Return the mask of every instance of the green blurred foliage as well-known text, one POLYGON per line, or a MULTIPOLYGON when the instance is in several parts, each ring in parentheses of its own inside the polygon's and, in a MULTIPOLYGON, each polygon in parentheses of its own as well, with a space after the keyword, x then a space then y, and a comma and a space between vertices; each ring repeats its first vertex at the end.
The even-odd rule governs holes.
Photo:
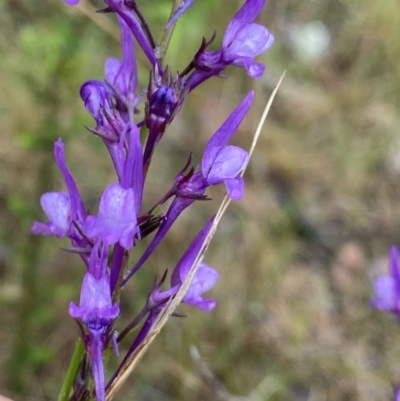
MULTIPOLYGON (((393 383, 399 382, 400 328, 393 318, 368 308, 372 278, 386 269, 386 252, 390 244, 400 242, 399 210, 400 143, 398 136, 400 85, 400 9, 397 0, 378 2, 331 0, 323 1, 270 0, 258 21, 268 26, 277 38, 274 47, 259 59, 268 65, 264 77, 255 83, 240 69, 228 69, 228 79, 211 79, 191 95, 157 150, 146 190, 145 205, 150 205, 163 194, 191 150, 198 161, 204 144, 249 89, 256 89, 256 103, 234 139, 237 145, 248 147, 265 103, 282 70, 288 70, 246 176, 246 195, 242 202, 231 205, 205 261, 220 270, 220 281, 212 293, 219 305, 210 315, 182 307, 187 319, 171 319, 117 399, 193 400, 223 400, 241 398, 253 401, 352 400, 390 400, 393 383), (317 57, 306 56, 313 44, 307 36, 306 50, 298 46, 308 27, 319 20, 331 38, 325 52, 317 57), (200 362, 190 356, 191 344, 197 347, 212 376, 206 376, 200 362)), ((105 149, 83 126, 93 124, 79 97, 79 86, 87 79, 102 79, 104 61, 111 55, 119 57, 118 29, 112 16, 82 13, 82 9, 66 7, 61 0, 30 1, 6 0, 0 3, 0 135, 0 392, 19 400, 56 399, 78 332, 67 311, 69 301, 78 300, 83 269, 78 257, 59 250, 67 241, 34 237, 28 233, 32 220, 45 218, 39 208, 40 193, 62 189, 63 183, 53 164, 52 144, 60 135, 66 144, 67 160, 90 210, 95 210, 103 187, 115 180, 105 149)), ((185 214, 138 278, 127 286, 122 297, 123 323, 141 309, 155 275, 173 267, 190 239, 217 205, 207 201, 185 214)), ((207 1, 196 1, 178 25, 166 59, 173 71, 184 68, 203 37, 210 38, 215 28, 219 44, 226 25, 241 2, 207 1)), ((169 0, 148 2, 137 0, 151 24, 159 24, 155 36, 160 39, 169 10, 169 0)), ((147 63, 138 51, 141 87, 147 87, 147 63)), ((221 199, 223 189, 212 192, 215 199, 221 199)), ((109 373, 117 359, 111 356, 109 373)), ((146 246, 140 243, 137 255, 146 246)))

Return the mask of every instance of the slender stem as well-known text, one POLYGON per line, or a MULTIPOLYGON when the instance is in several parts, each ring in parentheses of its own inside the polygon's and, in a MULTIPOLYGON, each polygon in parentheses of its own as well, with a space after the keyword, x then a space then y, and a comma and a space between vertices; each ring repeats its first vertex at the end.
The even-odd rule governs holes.
MULTIPOLYGON (((172 37, 173 32, 176 24, 174 23, 167 29, 165 29, 159 48, 158 58, 159 58, 161 65, 165 55, 172 37)), ((170 14, 169 21, 172 21, 171 20, 175 14, 175 13, 179 8, 181 4, 182 0, 174 0, 174 3, 170 14)))
POLYGON ((117 342, 120 342, 143 318, 150 310, 147 304, 145 306, 142 310, 130 324, 119 334, 117 338, 117 342))
POLYGON ((159 207, 163 204, 176 193, 176 189, 174 188, 172 188, 146 213, 145 216, 147 216, 151 215, 154 210, 159 207))
POLYGON ((149 26, 146 20, 140 10, 136 5, 136 1, 131 1, 130 5, 141 23, 142 27, 146 33, 147 37, 148 37, 149 41, 153 48, 156 48, 156 44, 153 36, 149 26))
POLYGON ((76 343, 74 352, 72 357, 66 374, 64 380, 58 399, 58 401, 67 401, 73 385, 82 357, 84 353, 84 345, 82 340, 78 339, 76 343))

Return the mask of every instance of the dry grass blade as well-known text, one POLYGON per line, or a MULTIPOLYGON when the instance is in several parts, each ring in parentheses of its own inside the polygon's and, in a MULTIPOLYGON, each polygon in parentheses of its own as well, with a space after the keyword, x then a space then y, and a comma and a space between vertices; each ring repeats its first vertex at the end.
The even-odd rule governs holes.
MULTIPOLYGON (((188 276, 180 289, 176 295, 167 305, 159 315, 148 335, 138 349, 134 352, 121 369, 120 373, 109 386, 106 396, 107 401, 111 400, 136 366, 162 328, 164 326, 183 298, 188 289, 210 243, 216 231, 218 225, 224 213, 230 202, 230 198, 226 195, 223 200, 217 213, 210 230, 199 252, 188 276)), ((262 128, 276 94, 284 77, 285 73, 283 73, 269 99, 255 133, 251 147, 249 152, 250 156, 252 155, 262 128)))

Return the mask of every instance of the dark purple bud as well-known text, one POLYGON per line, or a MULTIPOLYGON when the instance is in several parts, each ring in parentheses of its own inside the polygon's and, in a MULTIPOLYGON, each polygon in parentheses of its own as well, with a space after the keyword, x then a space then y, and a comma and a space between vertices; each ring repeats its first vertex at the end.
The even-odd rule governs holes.
POLYGON ((106 114, 112 115, 112 92, 110 88, 104 83, 100 81, 92 80, 83 84, 80 90, 80 95, 84 103, 85 107, 93 117, 96 122, 98 127, 102 127, 108 124, 106 114))
POLYGON ((188 91, 188 87, 185 80, 177 76, 173 78, 168 67, 167 67, 162 75, 156 65, 150 76, 150 78, 145 109, 146 117, 146 124, 149 130, 149 134, 146 145, 144 155, 145 172, 147 170, 154 148, 161 139, 167 126, 171 123, 176 113, 180 111, 188 91))

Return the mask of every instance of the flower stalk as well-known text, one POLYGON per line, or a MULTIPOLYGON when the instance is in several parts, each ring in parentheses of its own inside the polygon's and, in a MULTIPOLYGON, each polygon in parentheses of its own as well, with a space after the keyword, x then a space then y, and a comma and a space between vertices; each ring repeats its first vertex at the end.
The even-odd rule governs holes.
MULTIPOLYGON (((161 47, 157 47, 150 27, 136 0, 105 0, 106 7, 101 11, 115 14, 121 29, 122 59, 112 57, 104 62, 104 80, 89 80, 82 85, 80 93, 84 106, 93 118, 94 124, 88 131, 101 138, 108 151, 115 170, 115 182, 108 185, 100 196, 98 210, 88 210, 85 206, 76 182, 67 165, 64 143, 59 138, 54 144, 54 158, 67 187, 67 192, 49 192, 42 195, 41 204, 48 221, 35 221, 31 228, 32 234, 70 238, 71 246, 63 249, 80 255, 84 265, 79 304, 71 301, 68 314, 76 321, 82 345, 76 349, 60 395, 60 401, 71 395, 71 400, 87 400, 94 397, 98 401, 110 399, 117 385, 132 368, 132 361, 137 360, 155 334, 155 329, 170 316, 183 316, 174 310, 181 303, 197 307, 204 312, 211 312, 216 306, 216 300, 202 296, 214 287, 219 277, 218 271, 202 262, 202 257, 215 230, 217 217, 212 217, 188 245, 180 260, 170 267, 167 262, 162 279, 156 278, 155 283, 140 311, 127 327, 119 329, 119 318, 122 312, 119 302, 121 291, 125 290, 172 228, 175 222, 185 210, 204 200, 211 201, 207 194, 208 187, 223 184, 230 200, 240 200, 244 193, 243 172, 249 162, 249 153, 243 149, 229 144, 252 105, 255 92, 250 91, 209 139, 200 162, 192 164, 191 156, 181 162, 182 168, 161 193, 165 193, 152 208, 143 207, 143 194, 148 172, 158 144, 167 136, 168 127, 181 110, 191 91, 210 78, 219 76, 229 66, 244 67, 249 76, 257 79, 263 74, 264 66, 253 59, 272 45, 273 38, 267 29, 253 22, 266 0, 247 0, 233 18, 224 35, 222 49, 208 50, 212 41, 204 42, 183 73, 171 74, 172 67, 164 65, 164 58, 176 23, 194 0, 175 1, 161 41, 161 47), (143 92, 139 87, 135 45, 139 45, 151 64, 148 87, 143 108, 143 92), (122 340, 128 343, 128 351, 123 357, 107 386, 105 376, 109 350, 114 349, 115 357, 119 357, 118 345, 122 340), (128 263, 131 252, 137 254, 136 245, 155 232, 144 252, 136 257, 137 262, 129 269, 128 263), (144 130, 148 139, 142 144, 139 130, 144 130), (132 330, 141 324, 136 336, 131 338, 132 330), (165 213, 162 205, 173 198, 165 213), (168 270, 172 272, 167 286, 168 270), (122 333, 117 335, 116 326, 122 333), (75 376, 78 384, 73 386, 75 376)), ((65 0, 70 5, 78 4, 78 0, 65 0)))

